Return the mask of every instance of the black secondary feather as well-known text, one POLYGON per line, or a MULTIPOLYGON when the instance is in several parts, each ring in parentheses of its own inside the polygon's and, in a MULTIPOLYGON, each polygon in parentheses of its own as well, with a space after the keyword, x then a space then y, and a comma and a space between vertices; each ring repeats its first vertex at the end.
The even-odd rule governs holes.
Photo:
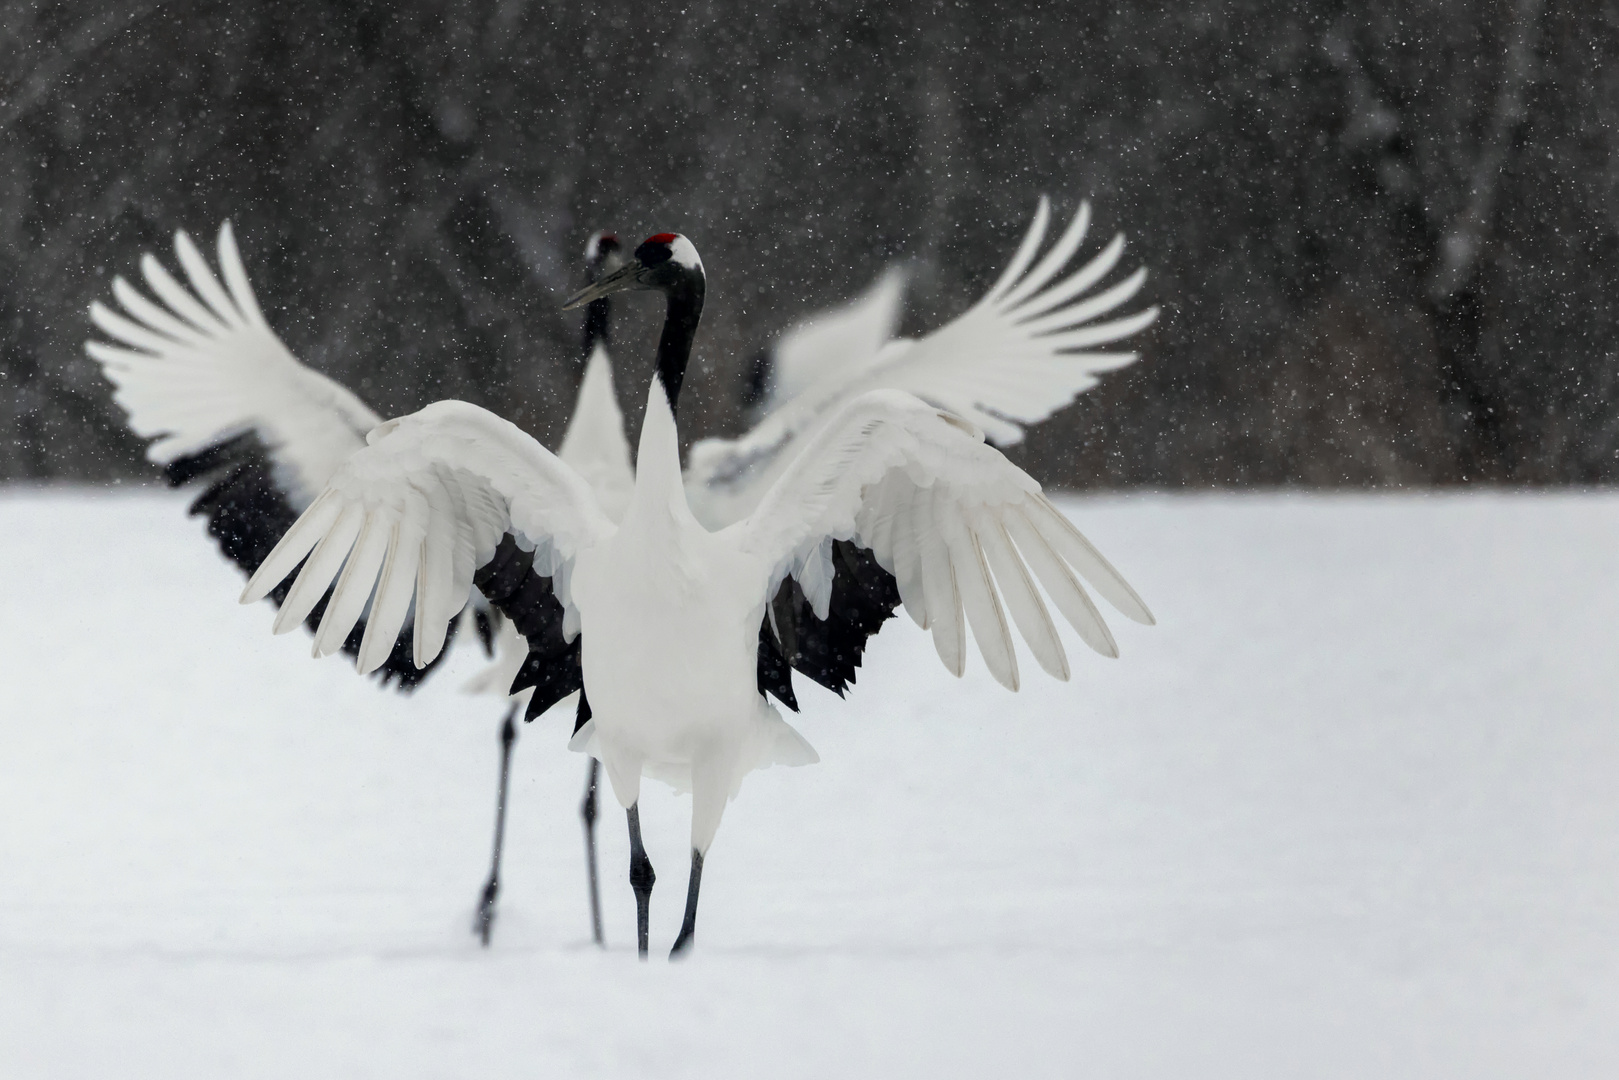
POLYGON ((570 642, 564 639, 563 628, 565 609, 555 595, 551 579, 533 570, 533 550, 522 550, 513 534, 504 535, 492 558, 474 575, 474 583, 494 608, 507 617, 529 646, 527 656, 508 692, 513 694, 532 687, 534 691, 524 715, 528 722, 583 685, 580 657, 582 634, 570 642))
POLYGON ((779 654, 791 667, 841 696, 856 680, 856 669, 860 666, 866 642, 891 617, 901 602, 895 577, 879 565, 870 550, 846 540, 834 541, 832 556, 834 576, 827 620, 819 619, 795 578, 784 579, 772 603, 780 638, 779 654))
POLYGON ((757 684, 760 695, 771 694, 794 713, 800 710, 792 685, 790 664, 783 655, 776 638, 771 630, 768 615, 761 623, 759 640, 757 670, 757 684))

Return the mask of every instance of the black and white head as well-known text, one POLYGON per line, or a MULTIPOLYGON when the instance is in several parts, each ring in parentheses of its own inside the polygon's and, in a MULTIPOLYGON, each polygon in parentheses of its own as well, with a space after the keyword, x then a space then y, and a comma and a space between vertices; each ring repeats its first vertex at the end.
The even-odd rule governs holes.
MULTIPOLYGON (((617 270, 624 261, 619 240, 615 234, 599 230, 588 239, 585 250, 585 282, 593 283, 617 270)), ((583 330, 581 362, 587 362, 598 346, 606 347, 609 339, 610 301, 602 298, 589 303, 586 312, 583 330)))
POLYGON ((705 284, 705 275, 701 259, 692 243, 685 236, 675 233, 659 233, 648 238, 635 249, 628 261, 570 298, 564 305, 565 311, 615 293, 641 290, 660 291, 673 298, 695 299, 700 303, 705 284))
POLYGON ((598 231, 588 238, 584 253, 587 282, 594 282, 605 273, 610 273, 621 265, 623 261, 620 239, 612 232, 598 231))
POLYGON ((564 311, 594 302, 616 293, 632 291, 661 291, 668 303, 657 352, 657 379, 664 388, 671 412, 677 409, 679 395, 704 302, 705 276, 701 260, 691 241, 677 233, 658 233, 641 242, 624 265, 602 277, 573 296, 563 306, 564 311))

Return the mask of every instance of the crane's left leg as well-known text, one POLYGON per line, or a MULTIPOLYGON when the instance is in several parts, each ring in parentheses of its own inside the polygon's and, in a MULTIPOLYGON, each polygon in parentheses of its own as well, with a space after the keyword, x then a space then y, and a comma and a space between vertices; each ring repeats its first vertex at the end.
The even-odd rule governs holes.
POLYGON ((726 758, 704 757, 693 763, 693 799, 691 867, 683 923, 669 957, 673 960, 685 953, 693 943, 702 872, 707 849, 711 844, 729 796, 729 773, 726 758))
POLYGON ((671 959, 678 958, 689 948, 694 938, 696 915, 704 857, 703 853, 693 848, 691 855, 691 865, 685 911, 682 926, 670 954, 671 959))
POLYGON ((594 942, 600 947, 604 947, 604 937, 600 902, 595 835, 595 824, 597 817, 597 798, 600 764, 596 758, 590 758, 585 796, 581 806, 581 816, 584 825, 590 909, 594 942))
POLYGON ((497 815, 490 875, 483 889, 474 922, 473 932, 478 934, 484 947, 489 946, 500 883, 499 873, 503 846, 504 828, 509 788, 510 763, 516 732, 514 721, 517 709, 515 703, 506 715, 500 734, 502 751, 497 803, 497 815))

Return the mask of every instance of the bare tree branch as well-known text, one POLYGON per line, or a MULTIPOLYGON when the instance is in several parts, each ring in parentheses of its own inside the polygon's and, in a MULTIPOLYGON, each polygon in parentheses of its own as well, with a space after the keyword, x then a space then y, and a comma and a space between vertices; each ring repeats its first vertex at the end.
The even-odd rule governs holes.
POLYGON ((1533 77, 1534 55, 1543 0, 1516 0, 1503 70, 1495 108, 1470 179, 1470 191, 1466 204, 1439 241, 1438 264, 1428 282, 1429 297, 1437 303, 1447 300, 1463 288, 1474 274, 1492 221, 1500 177, 1516 131, 1526 117, 1525 93, 1533 77))

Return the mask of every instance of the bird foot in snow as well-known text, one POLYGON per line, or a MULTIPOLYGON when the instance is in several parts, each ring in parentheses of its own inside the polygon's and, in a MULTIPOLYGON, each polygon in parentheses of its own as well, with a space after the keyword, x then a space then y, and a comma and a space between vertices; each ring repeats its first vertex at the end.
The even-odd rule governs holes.
POLYGON ((473 932, 478 935, 483 946, 487 948, 490 943, 492 928, 496 913, 496 904, 499 888, 499 882, 493 879, 485 885, 473 924, 473 932))

